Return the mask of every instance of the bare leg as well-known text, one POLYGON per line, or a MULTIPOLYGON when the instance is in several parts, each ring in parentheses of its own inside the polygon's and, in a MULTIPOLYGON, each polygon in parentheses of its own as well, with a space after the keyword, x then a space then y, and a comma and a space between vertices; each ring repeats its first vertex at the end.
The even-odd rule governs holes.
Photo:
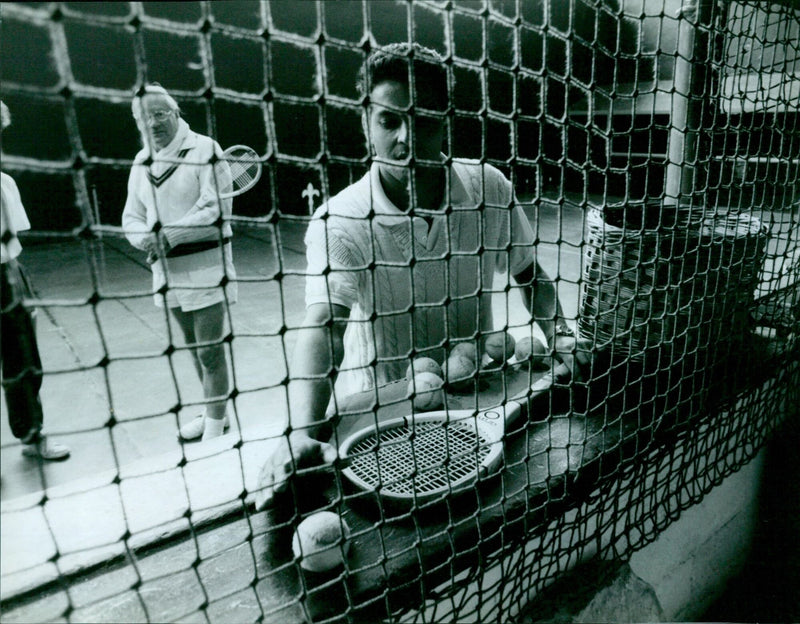
POLYGON ((217 420, 223 419, 226 413, 227 396, 230 390, 228 372, 227 358, 224 344, 217 342, 222 339, 225 325, 225 310, 223 302, 191 312, 194 322, 194 333, 198 346, 196 350, 196 354, 202 373, 201 379, 203 384, 204 394, 207 401, 206 415, 210 418, 217 420))
POLYGON ((186 344, 191 347, 190 350, 192 358, 198 377, 202 384, 203 378, 203 374, 202 367, 199 360, 196 348, 192 347, 197 341, 195 337, 195 328, 193 314, 192 312, 184 312, 178 307, 171 307, 170 311, 173 317, 177 321, 185 340, 186 344))

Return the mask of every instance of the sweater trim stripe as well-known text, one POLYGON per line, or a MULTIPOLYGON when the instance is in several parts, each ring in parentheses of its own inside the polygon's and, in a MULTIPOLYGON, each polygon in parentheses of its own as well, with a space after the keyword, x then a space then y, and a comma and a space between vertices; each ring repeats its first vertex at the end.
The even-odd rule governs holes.
MULTIPOLYGON (((158 188, 172 176, 177 169, 180 163, 176 163, 166 170, 159 176, 155 176, 152 172, 148 170, 147 175, 150 182, 154 187, 158 188)), ((187 155, 191 148, 182 149, 178 154, 178 158, 182 159, 187 155)))

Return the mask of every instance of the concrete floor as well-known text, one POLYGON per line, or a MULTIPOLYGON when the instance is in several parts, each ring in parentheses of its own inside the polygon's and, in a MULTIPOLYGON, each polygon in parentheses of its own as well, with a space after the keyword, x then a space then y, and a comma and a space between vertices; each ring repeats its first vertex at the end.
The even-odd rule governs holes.
MULTIPOLYGON (((175 346, 184 346, 174 325, 168 329, 166 312, 156 307, 148 292, 150 285, 149 269, 136 262, 125 241, 114 240, 104 247, 100 287, 101 301, 95 306, 86 303, 93 290, 85 252, 75 242, 26 246, 23 258, 43 302, 54 304, 39 309, 37 331, 45 376, 42 391, 46 430, 73 449, 72 457, 64 462, 44 464, 22 457, 5 418, 0 425, 2 478, 1 497, 5 500, 179 448, 174 415, 168 411, 180 401, 185 407, 179 413, 181 423, 202 412, 202 393, 187 351, 179 350, 172 359, 163 355, 173 333, 175 346), (106 426, 112 413, 117 425, 106 426), (99 362, 107 355, 109 363, 105 368, 99 362)), ((271 423, 255 405, 272 402, 269 389, 286 373, 279 329, 284 317, 290 326, 303 308, 301 276, 285 277, 282 295, 271 278, 277 264, 272 233, 264 231, 237 238, 236 260, 241 279, 239 303, 230 308, 234 339, 231 345, 232 365, 240 395, 236 402, 238 426, 262 429, 271 423)), ((292 241, 283 246, 282 258, 288 270, 303 269, 302 241, 292 241)), ((292 339, 291 332, 286 335, 287 349, 292 339)))

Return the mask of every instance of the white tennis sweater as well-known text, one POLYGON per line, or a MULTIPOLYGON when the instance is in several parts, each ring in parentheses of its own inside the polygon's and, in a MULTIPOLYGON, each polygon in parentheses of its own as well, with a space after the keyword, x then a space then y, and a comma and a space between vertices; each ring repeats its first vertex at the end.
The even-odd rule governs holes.
POLYGON ((219 240, 220 236, 228 238, 233 235, 229 220, 232 213, 232 199, 218 200, 217 188, 222 192, 230 188, 230 172, 227 163, 220 161, 213 167, 211 163, 214 154, 221 158, 222 150, 212 138, 191 131, 185 121, 180 119, 178 132, 172 142, 150 158, 150 150, 146 148, 137 153, 128 181, 128 195, 122 218, 122 224, 126 237, 135 248, 143 249, 143 242, 157 221, 162 225, 164 234, 171 248, 187 242, 210 240, 219 240))

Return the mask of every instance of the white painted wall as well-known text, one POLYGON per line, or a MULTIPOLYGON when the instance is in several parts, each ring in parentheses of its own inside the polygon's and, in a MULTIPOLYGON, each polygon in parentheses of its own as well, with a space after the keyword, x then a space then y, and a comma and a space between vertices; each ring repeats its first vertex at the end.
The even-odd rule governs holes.
POLYGON ((724 590, 726 583, 740 572, 749 553, 758 511, 758 502, 765 452, 764 448, 755 459, 710 492, 701 503, 684 511, 680 519, 660 534, 655 542, 634 554, 630 562, 631 569, 638 577, 653 587, 666 621, 690 621, 698 619, 724 590))

